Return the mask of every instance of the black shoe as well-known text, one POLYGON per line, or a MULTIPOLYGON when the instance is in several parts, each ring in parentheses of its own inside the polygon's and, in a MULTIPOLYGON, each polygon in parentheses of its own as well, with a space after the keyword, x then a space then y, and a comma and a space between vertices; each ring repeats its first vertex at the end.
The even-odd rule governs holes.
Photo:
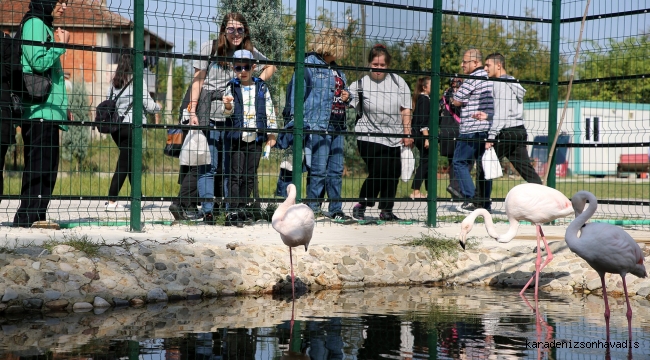
POLYGON ((471 202, 464 202, 461 206, 456 208, 457 211, 465 213, 470 213, 477 209, 476 208, 475 204, 471 202))
POLYGON ((253 213, 248 211, 240 211, 242 212, 238 212, 238 216, 239 220, 242 224, 243 225, 252 225, 255 221, 255 219, 253 213))
MULTIPOLYGON (((184 210, 186 219, 188 221, 199 221, 203 219, 204 215, 201 210, 197 210, 196 208, 194 209, 186 209, 184 210)), ((214 216, 214 210, 213 212, 213 218, 214 216)))
POLYGON ((188 220, 184 210, 183 209, 179 204, 172 203, 169 207, 169 210, 175 219, 175 220, 179 221, 184 220, 188 220))
POLYGON ((333 220, 340 221, 344 221, 351 220, 352 218, 341 211, 338 211, 330 214, 330 218, 333 220))
POLYGON ((364 220, 365 218, 365 214, 366 206, 360 204, 356 204, 353 208, 353 217, 358 220, 364 220))
POLYGON ((463 196, 458 190, 454 188, 450 185, 449 184, 446 188, 446 191, 450 193, 452 195, 452 199, 462 199, 463 197, 463 196))
POLYGON ((242 221, 241 221, 238 213, 236 212, 231 212, 226 215, 225 226, 230 226, 243 227, 244 225, 242 221))
POLYGON ((382 211, 380 214, 380 219, 386 221, 400 221, 401 219, 396 216, 392 211, 385 211, 387 212, 382 211))
POLYGON ((216 222, 212 213, 206 213, 203 218, 203 222, 207 225, 216 225, 216 222))

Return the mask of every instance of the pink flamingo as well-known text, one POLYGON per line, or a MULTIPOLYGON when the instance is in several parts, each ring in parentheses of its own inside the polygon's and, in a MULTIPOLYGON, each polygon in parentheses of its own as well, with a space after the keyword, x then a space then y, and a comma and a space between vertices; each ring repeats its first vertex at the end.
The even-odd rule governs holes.
POLYGON ((315 220, 313 212, 307 205, 303 204, 295 205, 296 191, 295 185, 291 184, 287 187, 287 199, 276 209, 272 218, 272 227, 279 233, 282 240, 285 245, 289 246, 290 252, 291 275, 292 287, 292 294, 295 299, 295 280, 292 261, 292 247, 304 245, 306 252, 312 236, 315 224, 315 220))
POLYGON ((535 281, 535 301, 538 301, 538 291, 539 275, 543 268, 554 258, 540 225, 572 214, 574 211, 571 203, 567 197, 559 191, 543 185, 531 183, 516 185, 508 193, 505 200, 505 209, 509 224, 509 230, 503 235, 498 234, 492 220, 491 214, 484 209, 478 209, 469 214, 461 224, 460 243, 464 250, 467 236, 473 227, 474 222, 477 216, 483 216, 488 234, 499 242, 505 243, 510 241, 516 236, 520 221, 528 221, 536 225, 537 245, 537 257, 535 265, 535 273, 520 292, 522 296, 534 278, 535 281), (548 254, 546 260, 541 264, 541 238, 548 254))
POLYGON ((605 273, 619 274, 622 279, 627 306, 626 316, 628 321, 629 338, 632 339, 631 326, 632 311, 629 300, 625 278, 628 272, 644 279, 647 275, 644 263, 643 252, 633 238, 626 232, 619 227, 603 223, 592 223, 586 224, 587 220, 591 218, 597 209, 597 199, 593 194, 587 191, 579 191, 572 197, 571 201, 577 217, 569 225, 565 234, 565 240, 570 250, 583 259, 598 273, 601 279, 605 308, 604 316, 606 320, 607 334, 609 334, 609 325, 610 311, 608 303, 605 277, 605 273), (589 205, 585 211, 584 208, 588 200, 589 205))

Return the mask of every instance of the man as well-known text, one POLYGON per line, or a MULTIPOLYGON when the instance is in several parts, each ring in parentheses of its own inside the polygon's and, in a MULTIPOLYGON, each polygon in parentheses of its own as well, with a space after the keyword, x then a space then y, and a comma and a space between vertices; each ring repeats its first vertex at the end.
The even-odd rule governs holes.
POLYGON ((453 161, 453 169, 460 186, 465 202, 457 210, 461 212, 472 212, 478 207, 484 207, 490 211, 489 198, 491 193, 492 181, 484 179, 481 161, 477 161, 477 184, 481 190, 480 194, 486 198, 482 199, 475 198, 476 189, 472 181, 469 167, 471 163, 481 158, 485 150, 484 140, 488 137, 488 132, 491 127, 494 105, 492 82, 487 80, 487 73, 484 69, 481 51, 477 49, 469 49, 464 54, 461 66, 464 74, 472 76, 472 78, 465 80, 453 97, 453 105, 461 107, 460 134, 456 142, 453 161), (478 112, 486 115, 486 120, 480 120, 476 118, 478 112))
MULTIPOLYGON (((523 101, 526 91, 519 83, 503 82, 493 82, 493 91, 495 107, 495 114, 488 135, 488 140, 485 144, 485 149, 494 148, 498 158, 507 157, 514 167, 524 180, 530 183, 542 184, 541 180, 531 164, 527 149, 524 143, 528 137, 524 126, 523 109, 523 101)), ((507 74, 504 55, 498 53, 494 53, 487 56, 485 64, 485 68, 490 78, 507 79, 511 80, 516 79, 507 74)), ((485 120, 489 117, 484 113, 476 113, 475 118, 485 120)))

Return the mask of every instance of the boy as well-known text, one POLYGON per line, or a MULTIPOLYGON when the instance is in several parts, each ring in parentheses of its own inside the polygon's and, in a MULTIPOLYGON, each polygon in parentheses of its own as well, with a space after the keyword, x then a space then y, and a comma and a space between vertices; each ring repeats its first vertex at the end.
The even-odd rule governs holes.
POLYGON ((266 134, 266 129, 277 129, 277 125, 272 102, 268 88, 263 80, 252 76, 255 67, 253 54, 247 50, 237 50, 233 55, 233 67, 236 77, 228 83, 223 99, 224 107, 223 113, 226 117, 226 128, 235 128, 226 132, 226 140, 230 143, 231 155, 230 187, 231 211, 226 218, 226 226, 236 225, 240 226, 248 219, 243 210, 254 187, 256 175, 262 152, 262 143, 266 141, 269 147, 273 147, 276 142, 276 134, 266 134))

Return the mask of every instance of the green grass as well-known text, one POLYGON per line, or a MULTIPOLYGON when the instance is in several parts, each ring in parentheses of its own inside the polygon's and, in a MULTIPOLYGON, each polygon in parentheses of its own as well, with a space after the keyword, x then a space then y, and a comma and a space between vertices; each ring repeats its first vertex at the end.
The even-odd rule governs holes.
POLYGON ((79 251, 83 252, 90 257, 94 257, 97 256, 100 247, 104 245, 103 243, 95 242, 90 238, 86 235, 64 235, 63 241, 59 241, 51 239, 43 242, 43 248, 48 249, 51 253, 55 246, 62 245, 66 245, 70 246, 79 251))
MULTIPOLYGON (((444 236, 435 232, 434 236, 425 234, 421 234, 420 237, 414 238, 406 238, 406 245, 413 246, 423 246, 427 248, 434 259, 439 260, 449 256, 454 257, 458 255, 460 247, 458 239, 444 236)), ((478 241, 474 239, 469 239, 466 243, 466 249, 474 249, 478 248, 478 241)))

